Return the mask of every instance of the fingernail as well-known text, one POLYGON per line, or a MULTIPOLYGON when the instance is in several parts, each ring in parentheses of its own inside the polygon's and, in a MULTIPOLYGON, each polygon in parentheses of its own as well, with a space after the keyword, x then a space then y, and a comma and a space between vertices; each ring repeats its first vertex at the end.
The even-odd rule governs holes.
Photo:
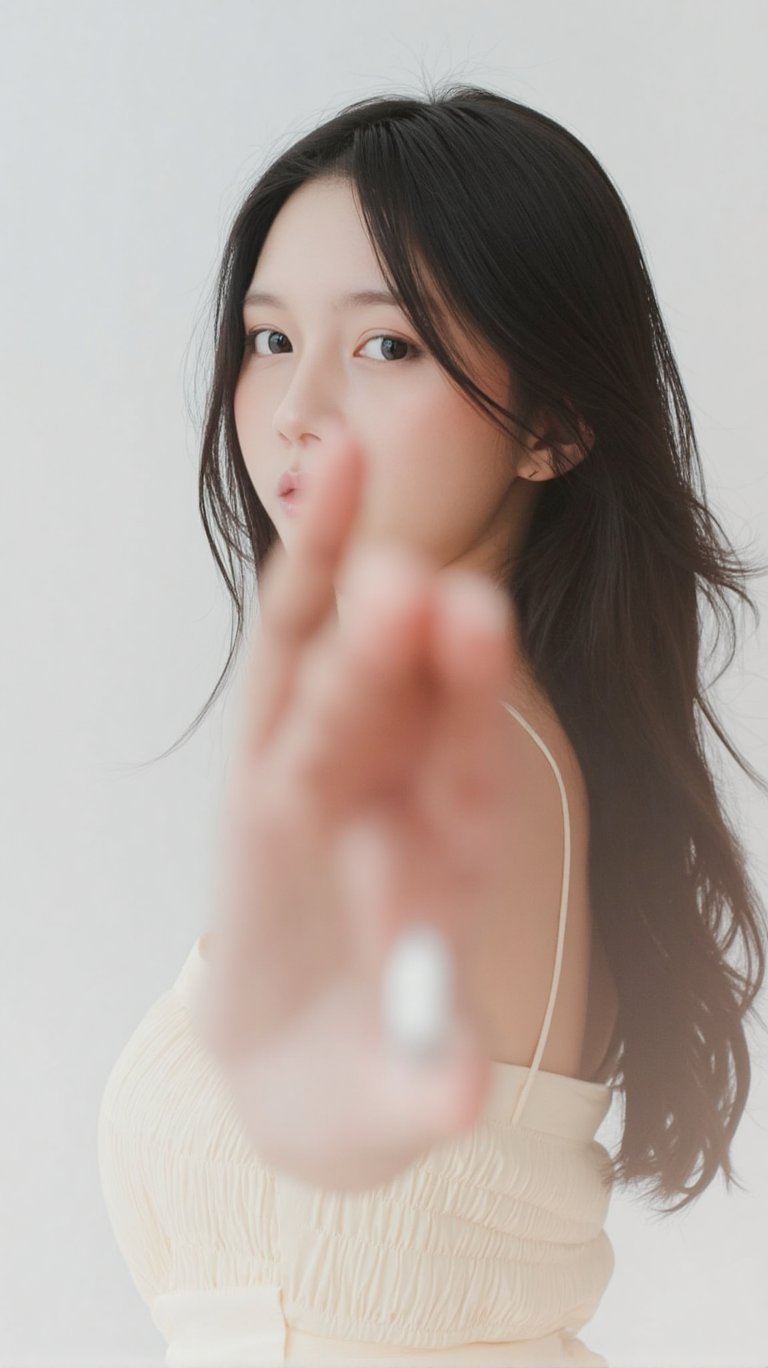
POLYGON ((393 1047, 412 1061, 428 1064, 443 1054, 449 1040, 453 1009, 453 958, 444 936, 431 924, 416 924, 402 934, 393 947, 383 975, 381 1004, 386 1032, 393 1047))

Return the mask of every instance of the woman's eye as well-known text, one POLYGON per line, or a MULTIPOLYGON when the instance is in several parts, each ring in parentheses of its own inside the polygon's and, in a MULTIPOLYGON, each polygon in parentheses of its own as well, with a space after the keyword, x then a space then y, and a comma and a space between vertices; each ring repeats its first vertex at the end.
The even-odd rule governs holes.
POLYGON ((258 328, 247 333, 245 341, 247 349, 258 355, 270 355, 279 354, 279 352, 272 349, 269 344, 273 338, 280 339, 287 342, 288 340, 285 334, 269 328, 258 328), (266 350, 259 346, 259 339, 266 334, 266 350))
MULTIPOLYGON (((385 352, 384 359, 389 360, 400 360, 411 359, 406 355, 392 355, 392 346, 402 348, 409 352, 414 356, 418 355, 418 349, 413 345, 400 338, 387 335, 379 335, 369 339, 363 346, 368 347, 369 345, 381 343, 388 344, 385 352)), ((380 353, 378 359, 382 359, 380 353)))

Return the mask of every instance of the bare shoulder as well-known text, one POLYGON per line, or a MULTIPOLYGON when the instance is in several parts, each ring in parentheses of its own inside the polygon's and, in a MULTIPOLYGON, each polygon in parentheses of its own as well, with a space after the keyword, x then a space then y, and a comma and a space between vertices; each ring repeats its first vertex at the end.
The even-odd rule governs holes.
POLYGON ((517 710, 549 752, 562 778, 566 810, 552 762, 518 719, 508 712, 509 779, 516 818, 509 840, 509 900, 504 909, 483 927, 474 950, 467 987, 495 1061, 529 1065, 534 1054, 547 1008, 554 969, 564 871, 566 821, 570 834, 570 871, 562 967, 554 1011, 540 1069, 579 1078, 586 1036, 592 945, 588 882, 589 815, 586 785, 575 751, 548 698, 525 677, 514 680, 504 700, 517 710))

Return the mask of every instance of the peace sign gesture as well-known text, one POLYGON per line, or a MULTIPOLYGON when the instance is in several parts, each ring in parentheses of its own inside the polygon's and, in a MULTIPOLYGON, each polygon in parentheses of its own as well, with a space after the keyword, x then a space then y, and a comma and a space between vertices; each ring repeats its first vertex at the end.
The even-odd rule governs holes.
POLYGON ((471 1126, 483 1107, 491 1071, 461 973, 465 948, 510 889, 503 859, 511 816, 501 700, 513 662, 514 625, 507 599, 487 579, 458 570, 436 570, 417 554, 392 546, 356 550, 351 546, 361 499, 364 462, 353 441, 339 438, 313 475, 290 550, 276 543, 260 577, 260 618, 245 678, 243 725, 225 811, 219 890, 210 958, 194 1017, 202 1038, 231 1081, 244 1126, 264 1161, 307 1181, 351 1191, 389 1181, 426 1150, 471 1126), (426 923, 441 931, 455 970, 453 1027, 441 1059, 419 1067, 393 1050, 382 1015, 382 980, 394 943, 409 927, 426 923))

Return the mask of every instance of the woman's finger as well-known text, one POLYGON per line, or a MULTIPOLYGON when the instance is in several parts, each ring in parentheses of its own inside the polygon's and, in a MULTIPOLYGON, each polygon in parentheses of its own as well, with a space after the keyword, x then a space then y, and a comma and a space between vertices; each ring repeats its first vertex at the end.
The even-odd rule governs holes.
POLYGON ((309 479, 303 506, 296 521, 296 534, 288 551, 280 542, 272 548, 262 571, 259 588, 259 621, 244 679, 243 759, 254 758, 271 734, 291 692, 296 665, 307 643, 335 611, 334 581, 359 509, 363 479, 363 458, 358 444, 345 436, 319 457, 309 479))
POLYGON ((431 810, 443 809, 448 826, 453 830, 452 853, 459 862, 465 850, 471 868, 486 849, 490 860, 498 846, 498 823, 509 817, 502 796, 508 789, 504 740, 507 733, 501 701, 509 687, 516 660, 516 624, 513 612, 501 589, 473 575, 447 570, 440 582, 434 624, 433 658, 441 685, 439 709, 439 743, 435 746, 427 779, 431 810))
POLYGON ((279 752, 280 770, 292 787, 314 792, 323 820, 333 827, 351 815, 356 808, 392 791, 412 773, 428 720, 430 689, 428 653, 433 582, 421 560, 397 548, 378 548, 358 555, 355 573, 349 575, 343 622, 332 639, 321 636, 306 653, 297 677, 303 703, 286 724, 279 752))

